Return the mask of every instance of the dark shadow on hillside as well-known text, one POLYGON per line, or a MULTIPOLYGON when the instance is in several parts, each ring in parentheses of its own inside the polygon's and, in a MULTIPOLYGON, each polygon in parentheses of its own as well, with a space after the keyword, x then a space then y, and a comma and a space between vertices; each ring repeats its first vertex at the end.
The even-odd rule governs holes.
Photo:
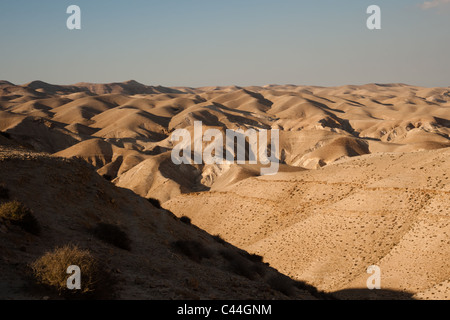
POLYGON ((413 293, 393 290, 384 289, 376 290, 370 290, 366 288, 357 288, 355 289, 346 289, 338 291, 333 292, 332 295, 338 299, 343 300, 415 300, 413 297, 413 293))

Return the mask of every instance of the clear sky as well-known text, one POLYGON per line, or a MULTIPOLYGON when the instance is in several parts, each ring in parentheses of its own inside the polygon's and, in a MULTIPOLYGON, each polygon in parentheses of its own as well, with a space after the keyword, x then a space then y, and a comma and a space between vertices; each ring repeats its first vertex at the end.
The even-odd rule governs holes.
POLYGON ((329 86, 333 85, 398 82, 427 86, 450 86, 450 0, 271 0, 69 0, 0 0, 0 79, 22 84, 34 80, 63 84, 82 82, 113 82, 133 79, 149 85, 182 86, 231 85, 297 84, 329 86), (367 7, 373 4, 380 5, 382 12, 382 30, 367 30, 367 7), (81 30, 68 30, 66 9, 71 3, 81 7, 81 30))

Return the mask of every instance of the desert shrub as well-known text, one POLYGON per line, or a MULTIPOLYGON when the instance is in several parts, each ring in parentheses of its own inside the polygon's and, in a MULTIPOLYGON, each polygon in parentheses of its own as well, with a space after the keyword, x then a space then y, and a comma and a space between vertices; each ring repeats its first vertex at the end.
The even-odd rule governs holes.
POLYGON ((253 268, 253 270, 261 276, 263 276, 265 275, 267 270, 267 266, 265 264, 261 263, 255 263, 252 268, 253 268))
POLYGON ((324 292, 319 290, 315 287, 307 283, 293 280, 293 285, 299 289, 307 291, 313 296, 319 299, 328 300, 336 300, 336 298, 333 294, 324 292))
POLYGON ((0 201, 4 200, 8 200, 9 198, 9 191, 4 185, 0 185, 0 201))
POLYGON ((168 210, 164 209, 163 209, 165 214, 174 220, 178 221, 179 219, 174 213, 168 210))
POLYGON ((227 244, 226 243, 226 241, 219 235, 216 235, 212 236, 215 241, 223 245, 227 244))
POLYGON ((230 250, 221 250, 220 253, 228 262, 230 271, 236 274, 252 280, 256 278, 258 274, 261 275, 264 273, 264 269, 262 265, 258 265, 247 259, 241 254, 237 252, 230 250))
POLYGON ((114 180, 113 179, 113 177, 107 174, 103 174, 102 176, 105 180, 110 181, 114 180))
POLYGON ((295 292, 295 290, 294 281, 290 278, 281 274, 276 274, 278 275, 271 276, 267 281, 271 288, 280 292, 286 295, 287 296, 293 296, 295 292))
POLYGON ((29 209, 20 202, 15 200, 4 203, 0 205, 0 217, 10 222, 11 224, 19 226, 25 231, 35 235, 38 235, 40 231, 39 225, 36 219, 33 215, 30 209, 29 209))
POLYGON ((0 135, 8 139, 11 139, 11 137, 9 133, 7 132, 0 131, 0 135))
POLYGON ((183 254, 192 260, 199 263, 205 258, 211 258, 213 254, 210 250, 201 243, 197 241, 181 240, 171 243, 174 249, 183 254))
POLYGON ((131 250, 131 242, 127 234, 117 226, 115 225, 104 223, 98 223, 92 230, 94 236, 101 240, 106 242, 119 248, 126 250, 131 250))
POLYGON ((191 225, 191 220, 190 218, 186 216, 182 216, 180 219, 181 222, 187 224, 187 225, 191 225))
POLYGON ((73 245, 67 245, 62 247, 57 248, 50 252, 48 252, 31 264, 33 275, 37 283, 57 291, 60 295, 80 295, 88 297, 93 297, 106 292, 111 292, 111 283, 109 275, 97 259, 95 259, 89 250, 85 250, 73 245), (69 290, 67 287, 67 280, 70 275, 67 272, 67 268, 72 265, 80 267, 81 273, 81 290, 69 290))
POLYGON ((159 200, 152 198, 148 198, 147 200, 155 207, 159 209, 162 209, 161 205, 159 200))
POLYGON ((245 255, 247 259, 248 259, 253 262, 258 263, 262 263, 263 261, 263 257, 259 255, 255 254, 251 254, 247 253, 245 255))

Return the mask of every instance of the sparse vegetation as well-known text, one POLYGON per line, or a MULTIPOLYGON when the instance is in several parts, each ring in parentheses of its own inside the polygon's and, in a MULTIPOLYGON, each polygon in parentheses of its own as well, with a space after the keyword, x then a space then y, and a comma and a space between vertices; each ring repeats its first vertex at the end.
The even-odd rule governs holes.
POLYGON ((226 243, 226 241, 219 235, 216 235, 212 236, 215 241, 223 245, 227 244, 226 243))
POLYGON ((92 230, 93 234, 99 239, 117 247, 126 250, 131 250, 131 242, 127 234, 118 226, 106 223, 98 223, 92 230))
POLYGON ((263 263, 263 257, 259 255, 255 254, 251 254, 247 253, 246 256, 250 261, 257 263, 263 263))
POLYGON ((8 139, 11 139, 11 137, 9 133, 7 132, 0 131, 0 135, 8 139))
POLYGON ((113 177, 107 174, 103 174, 102 176, 105 180, 110 181, 114 180, 113 179, 113 177))
POLYGON ((19 201, 15 200, 13 201, 6 202, 0 205, 0 218, 9 221, 11 224, 19 226, 24 230, 32 234, 37 235, 40 233, 40 227, 37 220, 33 215, 30 209, 29 209, 19 201))
POLYGON ((247 278, 251 280, 256 279, 257 275, 263 275, 265 271, 262 264, 257 264, 246 258, 241 254, 237 252, 230 250, 221 250, 220 253, 229 263, 229 267, 232 272, 236 274, 247 278))
POLYGON ((336 298, 333 294, 324 292, 319 290, 315 287, 307 283, 299 281, 292 280, 294 284, 294 286, 298 288, 299 289, 307 291, 313 296, 319 299, 326 300, 336 300, 336 298))
POLYGON ((206 247, 201 243, 197 241, 179 240, 172 243, 174 249, 183 254, 192 260, 199 263, 205 258, 211 258, 213 255, 212 251, 206 247))
POLYGON ((60 294, 70 296, 79 294, 86 297, 93 296, 97 297, 104 292, 110 292, 110 281, 109 275, 101 265, 97 259, 95 259, 89 250, 85 250, 73 245, 67 245, 46 253, 30 265, 37 283, 55 290, 60 294), (72 265, 80 266, 82 275, 81 280, 81 290, 71 290, 67 289, 67 277, 68 279, 67 268, 72 265))
POLYGON ((295 292, 295 285, 294 287, 295 282, 290 278, 281 274, 276 274, 278 275, 271 276, 267 281, 271 288, 280 292, 286 295, 287 296, 293 296, 295 292))
POLYGON ((0 184, 0 203, 3 200, 8 200, 9 198, 9 189, 8 189, 3 185, 0 184))
POLYGON ((171 218, 174 220, 178 220, 177 221, 179 220, 177 216, 170 211, 165 209, 163 209, 165 213, 166 214, 171 218))
POLYGON ((147 200, 155 207, 158 209, 162 209, 161 205, 159 200, 152 198, 148 198, 147 200))
POLYGON ((182 216, 180 219, 181 222, 187 224, 187 225, 191 225, 191 223, 192 223, 190 218, 186 216, 182 216))

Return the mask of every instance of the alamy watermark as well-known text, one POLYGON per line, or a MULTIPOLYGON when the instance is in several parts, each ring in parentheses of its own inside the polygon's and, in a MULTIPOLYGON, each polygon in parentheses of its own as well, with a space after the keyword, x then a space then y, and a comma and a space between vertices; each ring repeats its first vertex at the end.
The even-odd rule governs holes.
POLYGON ((367 273, 372 275, 367 279, 367 280, 366 284, 368 289, 371 290, 380 290, 381 288, 381 268, 378 266, 374 265, 367 267, 367 273))
POLYGON ((381 8, 376 5, 372 5, 367 8, 367 14, 371 14, 367 20, 366 24, 368 29, 371 30, 380 30, 381 28, 381 8))
MULTIPOLYGON (((65 13, 70 14, 66 22, 66 25, 69 30, 81 30, 81 8, 77 5, 69 5, 65 13)), ((366 13, 370 15, 367 20, 366 25, 369 30, 381 30, 381 8, 377 5, 370 5, 367 9, 366 13)))
POLYGON ((240 164, 257 164, 266 165, 260 169, 261 175, 273 175, 277 173, 279 169, 280 158, 279 137, 279 129, 274 129, 270 130, 270 145, 268 142, 268 130, 263 129, 257 130, 253 129, 249 129, 245 131, 241 129, 235 130, 227 129, 225 141, 221 130, 215 129, 208 129, 203 133, 202 121, 194 121, 194 135, 192 138, 190 131, 186 129, 178 129, 173 132, 171 138, 171 142, 180 142, 172 149, 171 158, 174 164, 178 165, 185 164, 203 164, 214 165, 231 164, 235 163, 240 164), (204 142, 209 144, 203 149, 204 142), (267 153, 270 146, 270 155, 267 153))
POLYGON ((81 10, 79 6, 75 5, 71 5, 67 8, 66 12, 67 14, 71 14, 68 18, 66 22, 66 25, 69 30, 80 30, 81 28, 81 10))
POLYGON ((68 289, 71 290, 80 290, 81 288, 81 270, 79 266, 75 265, 72 265, 67 268, 67 274, 71 274, 71 276, 67 278, 66 284, 68 289))

